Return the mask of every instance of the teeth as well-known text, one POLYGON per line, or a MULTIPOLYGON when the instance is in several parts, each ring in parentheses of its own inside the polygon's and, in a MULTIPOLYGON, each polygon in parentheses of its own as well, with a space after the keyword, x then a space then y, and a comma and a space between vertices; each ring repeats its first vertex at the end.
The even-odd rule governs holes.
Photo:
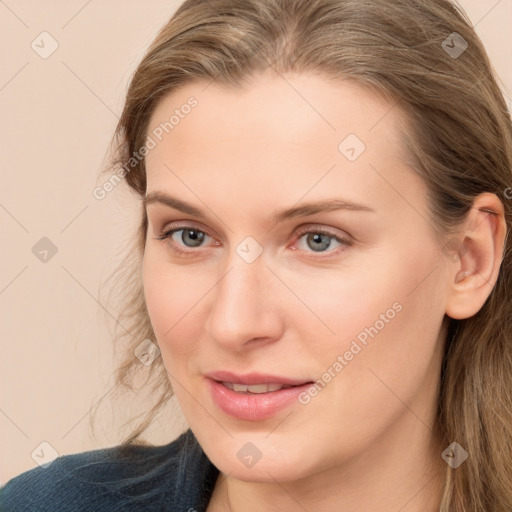
POLYGON ((222 382, 223 385, 229 389, 233 390, 237 392, 242 392, 259 394, 264 393, 275 391, 286 388, 293 387, 288 385, 283 385, 275 383, 265 384, 247 385, 235 383, 226 382, 222 382))

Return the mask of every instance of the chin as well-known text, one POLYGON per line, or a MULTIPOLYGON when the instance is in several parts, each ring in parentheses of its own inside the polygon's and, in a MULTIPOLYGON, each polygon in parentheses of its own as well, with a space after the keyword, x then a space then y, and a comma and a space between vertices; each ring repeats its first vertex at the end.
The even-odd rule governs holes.
POLYGON ((291 446, 283 446, 276 436, 274 439, 258 439, 257 436, 245 435, 238 438, 225 436, 222 444, 211 437, 202 445, 205 452, 215 466, 223 473, 239 480, 251 482, 282 482, 299 480, 321 470, 316 466, 312 457, 305 456, 300 441, 292 441, 291 446), (309 465, 304 464, 306 458, 309 465), (250 441, 251 437, 255 441, 250 441))

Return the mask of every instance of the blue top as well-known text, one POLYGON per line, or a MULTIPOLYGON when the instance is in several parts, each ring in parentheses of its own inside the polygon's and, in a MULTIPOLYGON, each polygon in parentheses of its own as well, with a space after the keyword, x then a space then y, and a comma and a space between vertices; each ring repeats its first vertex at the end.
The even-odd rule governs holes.
POLYGON ((190 429, 169 444, 162 446, 118 446, 61 456, 45 467, 38 467, 27 471, 7 482, 0 490, 0 512, 71 512, 80 511, 109 512, 177 512, 204 512, 212 494, 219 471, 207 457, 190 429))

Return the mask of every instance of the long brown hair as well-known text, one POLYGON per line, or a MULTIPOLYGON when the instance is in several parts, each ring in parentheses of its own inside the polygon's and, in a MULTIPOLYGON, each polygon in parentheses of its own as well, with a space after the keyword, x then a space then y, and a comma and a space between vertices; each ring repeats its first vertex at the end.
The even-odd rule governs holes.
MULTIPOLYGON (((123 179, 140 199, 147 191, 143 146, 148 145, 148 121, 161 97, 192 80, 215 81, 227 87, 243 87, 252 76, 271 67, 278 73, 318 73, 329 78, 351 78, 386 96, 399 111, 405 114, 409 130, 402 137, 409 164, 428 184, 432 223, 443 247, 465 219, 475 197, 482 192, 495 193, 504 204, 507 226, 511 227, 512 167, 512 123, 502 92, 482 44, 460 6, 446 0, 186 0, 159 33, 132 76, 123 111, 112 142, 112 164, 105 172, 111 184, 123 179)), ((498 279, 486 303, 475 316, 462 320, 444 319, 449 323, 438 404, 438 426, 448 444, 456 440, 470 455, 456 470, 447 465, 441 512, 512 511, 512 305, 509 294, 512 279, 511 238, 507 236, 504 258, 498 279)), ((112 289, 122 306, 112 334, 123 357, 116 374, 119 389, 134 389, 134 382, 139 378, 152 405, 132 433, 122 441, 125 445, 137 442, 173 393, 160 357, 146 367, 133 353, 142 340, 156 340, 144 301, 141 273, 147 226, 146 214, 141 206, 141 225, 112 279, 112 289)))

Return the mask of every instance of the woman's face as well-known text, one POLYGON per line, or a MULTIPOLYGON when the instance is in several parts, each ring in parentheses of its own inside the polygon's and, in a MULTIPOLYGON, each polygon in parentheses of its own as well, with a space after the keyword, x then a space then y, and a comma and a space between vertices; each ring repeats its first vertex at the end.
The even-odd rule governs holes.
POLYGON ((390 448, 404 447, 400 457, 411 453, 410 442, 425 444, 432 434, 442 352, 441 328, 446 306, 448 265, 431 232, 425 185, 402 160, 397 128, 398 108, 351 81, 335 82, 313 75, 278 77, 262 73, 245 89, 230 90, 213 82, 188 84, 164 98, 153 113, 148 133, 153 140, 147 159, 147 210, 149 222, 143 267, 145 298, 165 367, 185 418, 211 461, 223 472, 246 481, 295 480, 357 460, 377 460, 390 448), (231 390, 215 380, 248 382, 247 374, 259 374, 262 380, 282 385, 287 378, 303 386, 260 394, 266 387, 251 388, 253 393, 231 390), (167 204, 157 200, 155 194, 175 198, 167 204), (215 374, 211 372, 232 372, 235 376, 215 374), (173 229, 166 240, 157 238, 173 229), (178 201, 190 210, 180 210, 178 201))

